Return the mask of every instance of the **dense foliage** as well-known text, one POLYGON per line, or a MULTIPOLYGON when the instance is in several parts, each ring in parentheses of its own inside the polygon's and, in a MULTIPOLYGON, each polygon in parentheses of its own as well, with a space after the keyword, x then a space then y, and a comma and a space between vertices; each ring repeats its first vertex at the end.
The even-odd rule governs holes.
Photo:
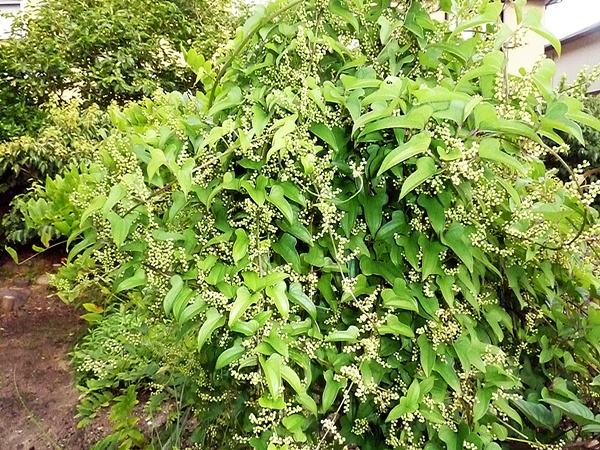
MULTIPOLYGON (((547 170, 542 160, 563 147, 558 130, 582 139, 579 122, 600 129, 600 122, 582 111, 582 102, 550 88, 555 65, 546 59, 522 76, 506 76, 503 47, 518 30, 495 26, 504 5, 498 0, 441 0, 448 21, 433 21, 421 2, 340 0, 298 0, 272 3, 245 23, 215 74, 202 60, 194 64, 205 89, 194 96, 176 93, 160 95, 112 114, 115 127, 92 165, 48 183, 44 199, 49 214, 36 214, 38 224, 58 224, 72 245, 68 260, 53 281, 67 302, 94 288, 107 294, 105 302, 87 300, 88 318, 97 328, 75 354, 85 395, 83 414, 91 414, 121 389, 113 407, 116 439, 126 447, 146 444, 133 413, 135 403, 149 391, 151 410, 179 405, 171 423, 183 440, 200 448, 311 449, 440 449, 561 448, 563 441, 588 440, 600 432, 600 315, 597 272, 600 223, 591 205, 600 185, 579 186, 576 177, 565 183, 547 170)), ((522 14, 522 2, 515 2, 520 25, 548 37, 533 11, 522 14)))
POLYGON ((14 22, 11 38, 0 44, 0 141, 35 131, 44 123, 45 111, 42 107, 56 95, 61 99, 77 94, 84 100, 84 107, 93 102, 103 107, 114 101, 121 103, 149 95, 158 88, 184 90, 192 86, 193 78, 181 60, 180 47, 194 48, 202 54, 209 56, 228 38, 235 25, 231 2, 216 0, 137 0, 124 2, 116 0, 47 0, 33 3, 14 22))

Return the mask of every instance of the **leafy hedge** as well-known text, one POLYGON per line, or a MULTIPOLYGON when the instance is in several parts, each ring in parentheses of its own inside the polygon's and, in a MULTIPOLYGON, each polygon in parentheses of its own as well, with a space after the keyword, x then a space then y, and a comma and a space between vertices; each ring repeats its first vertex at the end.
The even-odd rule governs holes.
MULTIPOLYGON (((117 412, 133 412, 136 391, 162 395, 162 406, 178 401, 177 435, 197 448, 314 449, 444 449, 556 448, 578 439, 591 440, 600 430, 600 310, 598 302, 598 213, 589 207, 597 188, 559 180, 541 161, 562 145, 559 129, 581 139, 580 123, 600 128, 600 121, 582 112, 582 103, 550 88, 555 65, 546 59, 524 76, 506 76, 503 48, 515 31, 497 25, 503 6, 500 1, 441 1, 449 20, 439 24, 417 1, 300 0, 268 4, 238 30, 233 47, 214 71, 201 60, 195 64, 206 93, 162 95, 112 114, 115 129, 102 145, 95 163, 72 176, 67 197, 49 181, 46 201, 70 212, 59 224, 73 245, 67 262, 53 281, 67 302, 94 287, 110 294, 105 303, 88 303, 89 318, 102 330, 117 311, 129 310, 142 317, 145 332, 169 324, 178 342, 177 365, 157 356, 162 366, 124 366, 120 374, 79 367, 90 398, 102 398, 106 383, 123 389, 117 412)), ((144 441, 123 413, 115 426, 126 447, 144 441)), ((550 38, 533 11, 525 12, 515 3, 520 25, 550 38)), ((39 223, 54 224, 60 220, 47 214, 39 223)))

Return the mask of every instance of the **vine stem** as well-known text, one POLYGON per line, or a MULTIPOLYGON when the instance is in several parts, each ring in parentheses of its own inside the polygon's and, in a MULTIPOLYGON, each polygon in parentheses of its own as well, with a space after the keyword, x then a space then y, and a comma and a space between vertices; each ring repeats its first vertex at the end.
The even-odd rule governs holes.
POLYGON ((283 13, 299 4, 303 0, 294 0, 293 2, 275 11, 264 19, 259 21, 249 32, 248 34, 221 67, 215 78, 215 80, 209 96, 208 109, 212 107, 215 98, 216 88, 227 69, 233 61, 249 43, 251 39, 258 31, 265 24, 273 20, 283 13))
POLYGON ((19 262, 15 261, 16 265, 21 265, 35 258, 42 253, 43 253, 57 246, 67 243, 67 240, 62 240, 47 247, 33 255, 19 262))

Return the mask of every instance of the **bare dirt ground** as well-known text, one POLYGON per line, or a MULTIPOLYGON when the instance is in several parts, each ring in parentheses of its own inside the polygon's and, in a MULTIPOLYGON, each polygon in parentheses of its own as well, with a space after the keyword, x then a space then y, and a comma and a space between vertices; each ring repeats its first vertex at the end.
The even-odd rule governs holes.
POLYGON ((18 313, 0 311, 0 450, 40 450, 44 449, 79 450, 89 449, 103 434, 102 428, 93 425, 85 429, 77 429, 76 409, 79 393, 76 388, 72 369, 69 364, 68 354, 86 324, 79 318, 80 313, 53 296, 44 273, 55 271, 61 255, 55 253, 43 255, 17 267, 6 254, 0 255, 0 287, 10 287, 11 280, 18 277, 27 279, 33 290, 28 301, 18 313))

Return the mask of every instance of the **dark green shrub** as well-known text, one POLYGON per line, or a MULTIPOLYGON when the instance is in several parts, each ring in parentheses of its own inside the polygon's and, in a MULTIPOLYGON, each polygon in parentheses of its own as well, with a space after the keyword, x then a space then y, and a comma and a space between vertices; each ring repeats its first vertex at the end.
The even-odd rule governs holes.
MULTIPOLYGON (((196 369, 179 373, 187 387, 179 398, 182 420, 188 416, 195 429, 189 439, 203 449, 465 449, 556 448, 562 441, 591 440, 600 428, 600 307, 598 302, 599 214, 588 206, 593 189, 560 180, 542 163, 562 142, 556 130, 581 135, 578 122, 600 128, 600 121, 582 112, 581 102, 551 89, 554 64, 546 59, 525 76, 506 76, 502 46, 513 37, 511 30, 497 28, 502 2, 461 0, 440 2, 450 17, 446 23, 434 22, 418 2, 315 1, 274 2, 247 22, 215 73, 203 66, 198 75, 206 85, 196 96, 172 92, 127 108, 113 117, 116 127, 71 193, 70 256, 53 282, 67 302, 89 287, 110 292, 109 304, 147 311, 155 322, 175 327, 181 353, 195 356, 196 369), (557 141, 548 147, 541 137, 557 141)), ((532 11, 519 24, 547 36, 532 11)), ((118 382, 129 399, 135 381, 118 382)))

